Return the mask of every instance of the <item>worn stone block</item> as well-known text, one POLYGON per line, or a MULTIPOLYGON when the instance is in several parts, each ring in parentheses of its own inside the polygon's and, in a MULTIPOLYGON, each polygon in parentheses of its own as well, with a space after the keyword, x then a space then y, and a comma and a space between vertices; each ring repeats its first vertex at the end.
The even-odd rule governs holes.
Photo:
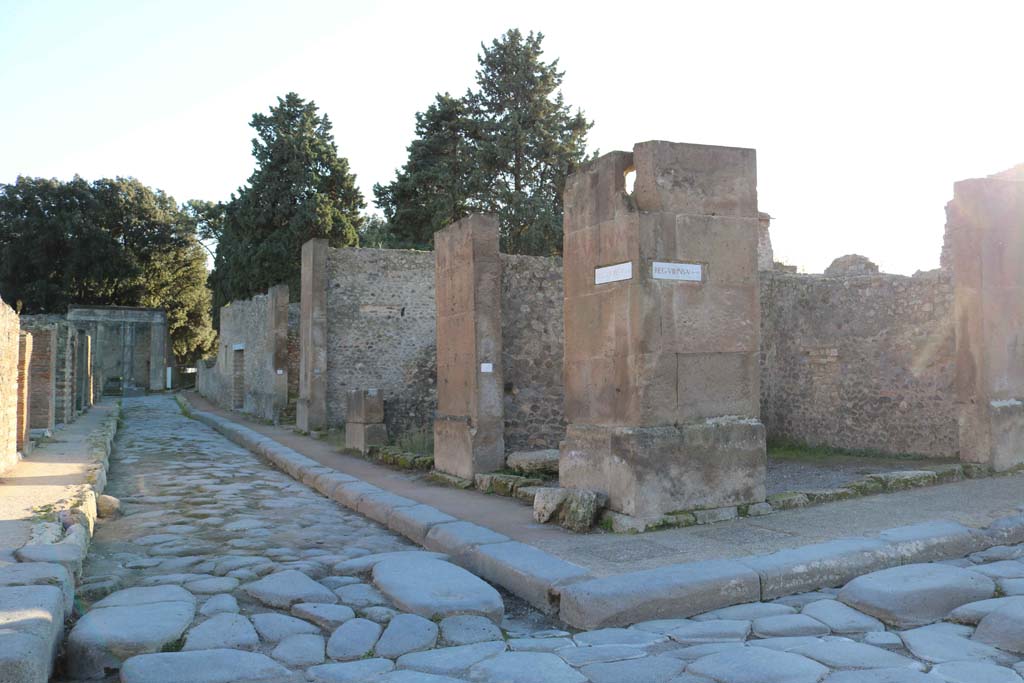
POLYGON ((373 446, 384 446, 389 442, 386 427, 383 423, 366 424, 357 422, 347 422, 345 432, 345 447, 365 453, 373 446))
POLYGON ((396 508, 392 511, 387 523, 390 528, 400 534, 421 545, 425 544, 426 537, 431 528, 439 524, 458 521, 457 519, 428 505, 419 504, 414 506, 396 508))
POLYGON ((494 543, 478 546, 472 550, 469 562, 474 572, 486 580, 502 587, 525 600, 535 607, 547 613, 557 612, 561 587, 590 576, 587 569, 555 557, 530 545, 512 541, 503 543, 494 543))
POLYGON ((384 405, 383 396, 378 389, 354 389, 346 392, 346 411, 345 415, 346 423, 360 423, 367 424, 384 422, 384 405))

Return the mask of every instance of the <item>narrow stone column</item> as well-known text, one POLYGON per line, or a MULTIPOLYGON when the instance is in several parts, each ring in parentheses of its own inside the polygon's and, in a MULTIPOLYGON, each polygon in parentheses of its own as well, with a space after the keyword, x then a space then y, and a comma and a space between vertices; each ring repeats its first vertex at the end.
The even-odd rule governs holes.
POLYGON ((306 241, 302 248, 301 265, 300 363, 299 396, 296 409, 298 429, 308 431, 323 429, 326 425, 327 337, 327 304, 326 277, 328 242, 322 238, 306 241))
POLYGON ((384 406, 382 394, 376 389, 356 389, 347 391, 346 400, 346 419, 345 442, 346 448, 357 450, 365 454, 371 446, 385 446, 388 440, 386 427, 384 423, 384 406))
POLYGON ((607 493, 610 509, 648 521, 674 512, 731 507, 765 500, 765 431, 758 419, 760 318, 757 268, 758 226, 755 150, 654 141, 635 145, 633 154, 613 151, 569 177, 565 194, 564 272, 565 282, 565 375, 567 434, 560 450, 560 484, 607 493), (635 191, 625 193, 625 174, 635 171, 635 191))
POLYGON ((41 328, 37 327, 32 328, 33 339, 30 372, 30 428, 54 430, 56 423, 57 372, 57 326, 51 324, 41 328))
POLYGON ((504 432, 501 309, 501 267, 497 218, 487 215, 471 215, 435 234, 435 284, 437 307, 437 411, 434 427, 435 469, 471 480, 476 473, 494 471, 504 466, 504 432))
POLYGON ((154 391, 163 391, 166 387, 166 372, 168 357, 168 330, 166 319, 155 321, 150 325, 150 337, 149 390, 154 391))
POLYGON ((272 386, 268 388, 273 397, 272 409, 275 421, 281 410, 287 406, 288 398, 288 319, 289 289, 287 285, 278 284, 267 291, 268 321, 267 337, 271 344, 273 376, 272 386))
POLYGON ((981 463, 1001 472, 1024 463, 1024 183, 1021 176, 1006 175, 960 181, 954 185, 954 198, 947 206, 947 242, 950 246, 953 272, 956 343, 956 399, 958 408, 960 457, 964 462, 981 463))
POLYGON ((17 422, 16 443, 17 451, 23 454, 28 453, 31 447, 31 441, 29 434, 31 419, 31 376, 30 369, 33 341, 33 335, 22 330, 19 335, 18 361, 17 372, 17 422))

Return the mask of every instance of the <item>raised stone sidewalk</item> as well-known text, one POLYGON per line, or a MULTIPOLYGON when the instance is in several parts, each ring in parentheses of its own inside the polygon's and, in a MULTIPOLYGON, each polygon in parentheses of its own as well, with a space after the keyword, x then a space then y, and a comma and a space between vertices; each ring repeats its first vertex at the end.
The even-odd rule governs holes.
MULTIPOLYGON (((868 501, 870 505, 887 508, 889 525, 907 519, 907 496, 945 496, 947 515, 960 496, 973 495, 973 519, 991 522, 985 528, 972 527, 953 520, 932 519, 930 505, 922 506, 926 516, 910 516, 908 526, 871 528, 875 515, 867 514, 859 536, 845 536, 803 546, 799 534, 776 534, 767 548, 747 543, 747 552, 722 559, 667 563, 637 572, 635 561, 614 574, 586 564, 587 553, 572 553, 547 551, 547 544, 523 542, 516 538, 529 538, 536 525, 524 523, 522 530, 507 523, 497 528, 476 523, 473 492, 442 489, 400 475, 376 476, 373 485, 344 472, 344 456, 330 457, 319 451, 315 460, 284 444, 304 441, 267 435, 271 427, 244 426, 236 418, 196 409, 192 415, 333 499, 386 525, 427 548, 446 553, 456 563, 523 598, 542 611, 557 612, 562 621, 577 628, 600 628, 668 617, 679 618, 725 607, 842 585, 860 575, 900 565, 960 557, 995 546, 1024 542, 1024 515, 1018 510, 1020 477, 966 481, 946 486, 964 489, 989 488, 989 492, 962 490, 951 496, 940 486, 868 501), (447 506, 425 504, 447 498, 447 506), (770 550, 754 556, 749 551, 770 550)), ((866 501, 847 501, 834 506, 780 513, 773 518, 813 514, 799 523, 825 534, 840 520, 849 528, 857 518, 840 506, 862 504, 866 501)), ((616 543, 624 556, 643 557, 643 543, 658 544, 648 538, 596 535, 574 539, 573 547, 616 543)), ((689 538, 699 543, 714 539, 714 525, 689 538)), ((746 524, 747 533, 765 534, 767 528, 746 524)), ((740 520, 726 527, 726 536, 743 527, 740 520)), ((487 504, 498 505, 501 499, 485 498, 487 504)))
POLYGON ((97 518, 97 498, 105 488, 111 443, 118 427, 119 404, 110 401, 99 403, 73 424, 56 432, 53 439, 42 444, 0 479, 0 681, 26 683, 49 681, 64 632, 64 621, 73 615, 76 581, 80 575, 97 518))

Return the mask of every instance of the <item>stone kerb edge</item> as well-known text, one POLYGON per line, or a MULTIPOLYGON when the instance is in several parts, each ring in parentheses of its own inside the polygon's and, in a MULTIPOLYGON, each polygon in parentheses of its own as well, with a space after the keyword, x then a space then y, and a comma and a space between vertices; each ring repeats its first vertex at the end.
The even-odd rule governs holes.
POLYGON ((55 511, 64 530, 63 537, 55 542, 41 541, 24 546, 15 552, 19 563, 0 567, 0 586, 30 590, 51 591, 56 587, 61 594, 60 606, 43 607, 50 612, 54 626, 47 638, 52 642, 38 643, 38 635, 11 625, 0 636, 0 651, 5 652, 0 659, 0 672, 17 673, 17 680, 48 681, 63 639, 64 622, 72 616, 76 581, 80 574, 83 561, 87 553, 97 515, 97 499, 106 486, 112 442, 117 432, 122 407, 118 400, 109 416, 85 437, 92 463, 88 466, 87 481, 55 511), (23 569, 32 572, 38 569, 36 578, 26 577, 23 569))
MULTIPOLYGON (((185 396, 178 394, 178 401, 186 415, 205 424, 235 443, 263 457, 279 469, 338 503, 367 516, 421 546, 428 532, 438 526, 455 523, 466 525, 470 523, 443 513, 435 508, 392 493, 351 476, 326 467, 288 447, 228 419, 194 408, 185 396), (420 518, 415 523, 410 517, 420 518)), ((491 546, 509 546, 511 540, 501 535, 499 543, 465 543, 464 547, 452 549, 452 561, 486 580, 512 592, 546 613, 557 613, 560 594, 563 587, 575 581, 591 577, 586 569, 560 559, 531 546, 525 546, 534 562, 530 567, 514 554, 484 552, 491 546)), ((472 524, 482 533, 498 535, 488 529, 472 524)))

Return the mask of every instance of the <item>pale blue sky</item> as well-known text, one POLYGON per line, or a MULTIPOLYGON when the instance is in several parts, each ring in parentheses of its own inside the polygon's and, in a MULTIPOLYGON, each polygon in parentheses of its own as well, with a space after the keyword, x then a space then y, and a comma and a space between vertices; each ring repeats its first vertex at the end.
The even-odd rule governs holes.
POLYGON ((131 175, 184 201, 191 198, 223 200, 251 174, 249 117, 291 89, 316 102, 332 119, 340 152, 348 158, 372 210, 372 183, 388 181, 403 161, 418 112, 441 90, 459 94, 472 85, 479 45, 511 27, 545 32, 547 55, 562 59, 565 97, 595 121, 590 145, 603 151, 630 148, 635 141, 658 139, 757 148, 760 206, 776 217, 772 232, 778 258, 818 273, 837 255, 862 252, 890 271, 908 273, 937 266, 945 211, 954 180, 985 175, 1024 162, 1024 93, 1022 87, 1024 4, 1018 0, 957 2, 617 2, 251 2, 39 1, 0 0, 0 182, 12 182, 19 174, 62 178, 131 175))

